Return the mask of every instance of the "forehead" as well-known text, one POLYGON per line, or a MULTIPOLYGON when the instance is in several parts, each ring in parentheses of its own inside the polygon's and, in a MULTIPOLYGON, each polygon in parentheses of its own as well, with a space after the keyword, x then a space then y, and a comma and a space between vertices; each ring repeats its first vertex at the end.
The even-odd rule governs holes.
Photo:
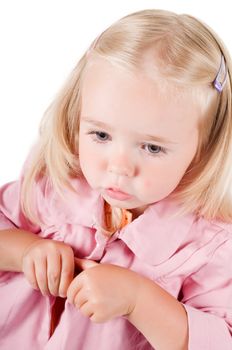
POLYGON ((161 86, 162 82, 158 80, 152 79, 142 72, 132 72, 113 64, 102 58, 95 58, 87 66, 83 77, 82 92, 82 115, 101 119, 103 121, 107 120, 113 123, 122 124, 126 121, 130 123, 132 128, 143 130, 147 132, 147 128, 156 123, 156 128, 160 125, 164 128, 171 128, 173 123, 184 125, 191 127, 196 126, 201 111, 198 105, 194 101, 190 92, 189 94, 184 90, 179 89, 173 85, 167 84, 161 86))

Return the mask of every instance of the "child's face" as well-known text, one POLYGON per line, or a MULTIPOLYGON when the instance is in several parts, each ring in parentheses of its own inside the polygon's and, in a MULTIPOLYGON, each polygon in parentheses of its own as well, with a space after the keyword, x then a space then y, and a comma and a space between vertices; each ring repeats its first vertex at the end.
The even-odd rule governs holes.
POLYGON ((177 91, 165 89, 160 93, 158 84, 141 74, 133 75, 99 58, 93 62, 87 69, 83 84, 82 97, 82 107, 80 123, 79 148, 80 165, 83 173, 90 186, 99 192, 107 202, 113 206, 130 209, 134 209, 135 214, 142 213, 148 205, 164 198, 174 191, 192 160, 196 152, 198 141, 198 130, 197 125, 199 117, 199 111, 196 105, 187 93, 176 99, 177 91))

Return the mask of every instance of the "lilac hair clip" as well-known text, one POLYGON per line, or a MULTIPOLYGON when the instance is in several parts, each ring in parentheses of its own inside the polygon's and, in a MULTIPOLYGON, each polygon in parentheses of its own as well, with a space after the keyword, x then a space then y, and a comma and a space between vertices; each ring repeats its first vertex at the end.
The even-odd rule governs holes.
POLYGON ((221 93, 225 85, 226 80, 227 76, 227 74, 225 62, 223 55, 221 55, 221 61, 219 69, 215 79, 213 82, 214 88, 220 93, 221 93))

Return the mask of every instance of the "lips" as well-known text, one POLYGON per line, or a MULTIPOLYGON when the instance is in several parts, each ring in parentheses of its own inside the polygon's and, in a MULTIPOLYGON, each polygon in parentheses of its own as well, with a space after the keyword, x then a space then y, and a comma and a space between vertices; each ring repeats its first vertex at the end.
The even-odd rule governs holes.
POLYGON ((119 200, 127 200, 133 197, 129 194, 124 192, 119 189, 115 188, 107 188, 105 191, 107 195, 111 198, 119 200))

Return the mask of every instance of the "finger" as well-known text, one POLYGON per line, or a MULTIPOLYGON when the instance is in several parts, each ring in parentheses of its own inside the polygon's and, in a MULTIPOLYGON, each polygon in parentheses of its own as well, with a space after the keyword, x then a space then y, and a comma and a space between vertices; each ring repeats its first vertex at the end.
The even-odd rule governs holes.
POLYGON ((88 301, 88 297, 87 297, 86 293, 83 288, 82 289, 77 292, 79 293, 76 293, 73 299, 73 303, 75 307, 79 309, 88 301))
POLYGON ((67 293, 67 298, 69 302, 69 303, 74 304, 75 297, 76 297, 81 290, 82 288, 82 284, 80 276, 82 275, 77 275, 79 276, 75 277, 68 288, 67 293))
POLYGON ((61 258, 61 271, 59 287, 59 295, 62 297, 66 297, 67 295, 67 290, 69 286, 73 279, 74 273, 74 259, 73 252, 71 251, 66 251, 62 253, 61 258))
POLYGON ((39 289, 36 279, 35 273, 35 269, 33 260, 29 259, 24 259, 23 264, 23 272, 26 278, 32 287, 33 288, 37 290, 39 289))
POLYGON ((88 269, 95 266, 99 265, 98 263, 92 260, 86 259, 75 258, 75 264, 81 271, 84 270, 88 269))
POLYGON ((39 263, 37 263, 35 262, 34 268, 35 266, 35 273, 37 284, 42 294, 45 295, 49 294, 48 286, 47 281, 47 261, 45 256, 43 259, 40 259, 39 263))
POLYGON ((49 291, 52 295, 57 296, 59 291, 60 278, 61 270, 61 259, 60 255, 56 252, 52 253, 47 256, 47 279, 48 287, 49 291))
POLYGON ((94 311, 92 306, 87 300, 79 309, 82 314, 87 317, 91 319, 94 315, 94 311))

